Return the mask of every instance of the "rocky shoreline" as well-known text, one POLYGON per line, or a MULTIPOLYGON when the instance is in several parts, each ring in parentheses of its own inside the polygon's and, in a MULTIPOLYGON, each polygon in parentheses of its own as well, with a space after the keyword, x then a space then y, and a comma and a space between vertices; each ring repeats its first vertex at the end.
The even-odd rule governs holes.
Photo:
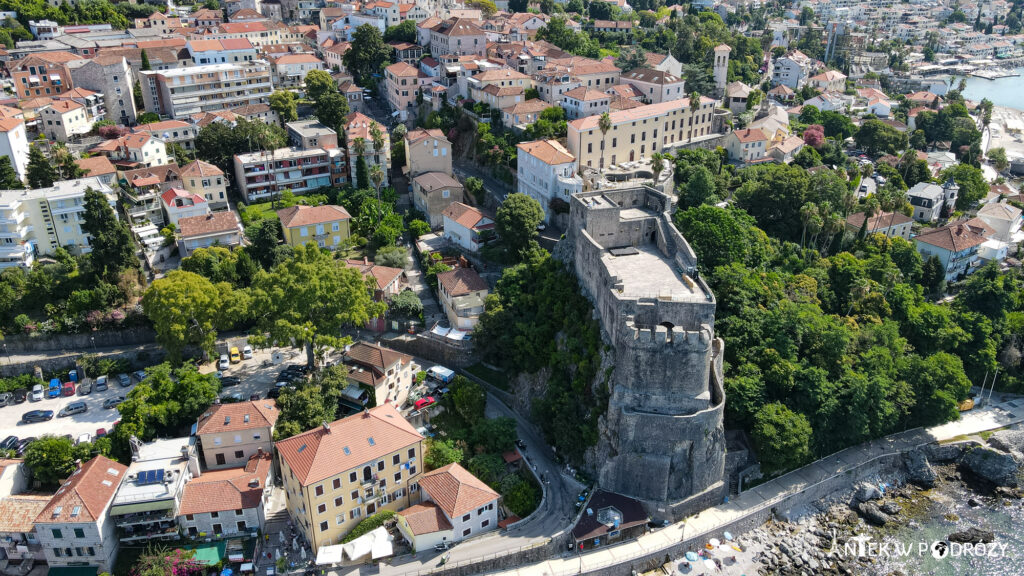
MULTIPOLYGON (((972 507, 1024 506, 1019 477, 1024 465, 1024 430, 1001 430, 991 435, 984 443, 979 440, 930 445, 906 454, 899 473, 885 478, 872 478, 858 483, 849 490, 834 494, 793 515, 792 520, 775 520, 741 536, 737 541, 752 558, 761 576, 846 575, 878 573, 877 556, 850 552, 855 550, 864 551, 869 542, 877 544, 897 530, 914 529, 938 510, 949 510, 952 503, 949 493, 967 494, 966 503, 972 507)), ((996 534, 976 527, 968 527, 945 534, 945 543, 978 544, 993 542, 996 534)), ((942 517, 954 522, 960 519, 948 511, 942 517)), ((903 574, 897 570, 885 574, 903 574)))

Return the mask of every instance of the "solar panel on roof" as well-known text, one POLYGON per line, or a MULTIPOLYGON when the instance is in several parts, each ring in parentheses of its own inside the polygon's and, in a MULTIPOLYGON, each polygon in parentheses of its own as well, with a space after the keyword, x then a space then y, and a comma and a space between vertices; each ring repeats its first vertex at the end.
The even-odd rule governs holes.
POLYGON ((146 485, 159 483, 163 483, 165 471, 162 469, 158 469, 154 470, 146 470, 139 473, 137 483, 140 485, 146 485))

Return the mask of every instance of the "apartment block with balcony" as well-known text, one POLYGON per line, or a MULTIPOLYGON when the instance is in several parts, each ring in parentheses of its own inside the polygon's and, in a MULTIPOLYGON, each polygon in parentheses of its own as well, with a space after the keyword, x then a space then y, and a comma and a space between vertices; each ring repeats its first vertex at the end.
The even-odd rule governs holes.
POLYGON ((30 266, 36 253, 51 254, 59 247, 65 247, 75 254, 90 253, 89 235, 81 229, 85 210, 84 199, 86 189, 90 188, 101 192, 106 196, 111 207, 116 209, 116 196, 111 188, 95 177, 56 182, 53 187, 29 190, 14 190, 0 191, 0 268, 14 266, 30 266))
POLYGON ((266 517, 265 507, 270 495, 268 488, 272 480, 272 454, 261 449, 240 466, 205 472, 189 481, 185 486, 177 518, 183 534, 193 539, 247 536, 264 530, 266 517))
POLYGON ((263 400, 211 405, 198 419, 195 434, 199 439, 205 467, 212 470, 243 466, 258 452, 272 453, 273 447, 272 436, 274 426, 280 413, 273 398, 263 400))
POLYGON ((321 148, 304 149, 296 147, 290 147, 275 150, 236 155, 234 159, 235 182, 248 203, 271 199, 287 189, 299 195, 314 191, 319 188, 332 186, 330 153, 321 148))
POLYGON ((165 165, 122 171, 119 182, 123 208, 130 221, 130 225, 134 226, 149 222, 159 227, 164 227, 165 217, 160 197, 162 193, 173 188, 184 188, 180 175, 180 168, 175 162, 165 165))
POLYGON ((71 75, 67 65, 70 61, 81 60, 80 56, 63 51, 31 53, 20 60, 7 64, 18 98, 24 99, 59 95, 73 87, 71 75))
POLYGON ((360 341, 351 345, 345 353, 344 362, 349 370, 348 378, 351 382, 374 389, 375 405, 390 403, 396 406, 402 406, 408 399, 409 392, 415 384, 415 373, 419 368, 410 356, 382 346, 360 341))
POLYGON ((173 119, 181 119, 197 113, 215 111, 253 104, 267 103, 273 90, 272 72, 269 64, 261 59, 249 62, 202 65, 169 70, 140 72, 145 109, 173 119))
POLYGON ((489 289, 487 283, 474 270, 467 268, 456 268, 446 272, 442 272, 437 275, 438 283, 438 289, 443 308, 451 327, 461 330, 472 332, 485 310, 485 300, 489 289))
POLYGON ((389 186, 390 149, 390 137, 386 127, 367 116, 356 111, 347 116, 345 122, 346 147, 348 154, 348 163, 351 179, 354 185, 361 187, 368 187, 374 185, 370 183, 356 183, 355 178, 357 162, 360 155, 358 148, 360 142, 363 148, 362 155, 366 162, 368 169, 372 171, 373 166, 380 166, 384 178, 381 187, 389 186), (378 149, 373 139, 375 128, 380 131, 382 146, 378 149))
POLYGON ((564 202, 566 208, 572 195, 583 190, 582 178, 576 174, 576 158, 556 140, 541 140, 518 144, 518 191, 531 197, 539 202, 548 220, 554 212, 551 208, 552 201, 564 202))
POLYGON ((397 511, 418 502, 419 492, 418 481, 422 472, 423 438, 392 404, 384 404, 278 442, 276 446, 280 459, 281 476, 286 495, 286 507, 293 522, 313 548, 339 543, 361 520, 383 509, 397 511))
POLYGON ((124 545, 144 546, 151 542, 179 539, 179 535, 176 517, 184 488, 189 479, 200 474, 195 436, 169 439, 157 440, 144 444, 132 438, 132 463, 125 472, 124 481, 117 490, 109 509, 110 518, 117 529, 117 536, 124 545))
POLYGON ((127 467, 103 456, 96 456, 92 460, 80 465, 63 484, 47 505, 35 518, 35 531, 50 568, 81 566, 94 567, 99 572, 109 572, 113 570, 119 546, 118 534, 115 523, 109 515, 114 498, 126 476, 127 467))

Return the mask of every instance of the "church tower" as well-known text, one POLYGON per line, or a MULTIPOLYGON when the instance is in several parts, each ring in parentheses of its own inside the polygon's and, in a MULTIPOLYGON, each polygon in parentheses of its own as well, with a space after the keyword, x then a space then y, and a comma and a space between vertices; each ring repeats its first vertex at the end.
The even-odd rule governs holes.
POLYGON ((722 44, 714 48, 713 76, 716 92, 716 97, 720 97, 724 96, 727 81, 729 57, 731 49, 727 44, 722 44))

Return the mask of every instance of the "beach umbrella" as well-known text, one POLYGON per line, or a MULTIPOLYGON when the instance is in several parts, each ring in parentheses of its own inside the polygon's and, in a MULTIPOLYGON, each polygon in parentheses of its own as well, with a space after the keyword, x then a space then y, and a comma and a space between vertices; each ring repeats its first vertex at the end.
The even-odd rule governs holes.
POLYGON ((284 534, 283 532, 279 532, 279 541, 281 545, 284 545, 286 541, 285 538, 284 534))
POLYGON ((307 560, 306 559, 306 552, 304 547, 300 548, 300 556, 303 561, 307 560))
POLYGON ((293 551, 298 549, 299 548, 297 538, 293 538, 292 543, 292 547, 293 551))
POLYGON ((716 570, 717 566, 714 561, 713 561, 709 559, 705 559, 704 562, 705 567, 712 570, 716 570))
POLYGON ((280 559, 281 555, 280 550, 281 549, 275 548, 274 552, 274 556, 275 562, 280 559))
POLYGON ((709 544, 713 547, 717 548, 721 543, 717 538, 713 538, 709 540, 709 544))
POLYGON ((728 541, 732 541, 733 540, 733 536, 729 531, 725 531, 723 534, 724 538, 728 541))
POLYGON ((223 569, 220 576, 232 576, 233 572, 233 570, 229 568, 224 568, 226 569, 223 569))
POLYGON ((693 562, 699 561, 698 560, 698 555, 691 551, 689 551, 685 553, 685 557, 688 561, 693 562))

